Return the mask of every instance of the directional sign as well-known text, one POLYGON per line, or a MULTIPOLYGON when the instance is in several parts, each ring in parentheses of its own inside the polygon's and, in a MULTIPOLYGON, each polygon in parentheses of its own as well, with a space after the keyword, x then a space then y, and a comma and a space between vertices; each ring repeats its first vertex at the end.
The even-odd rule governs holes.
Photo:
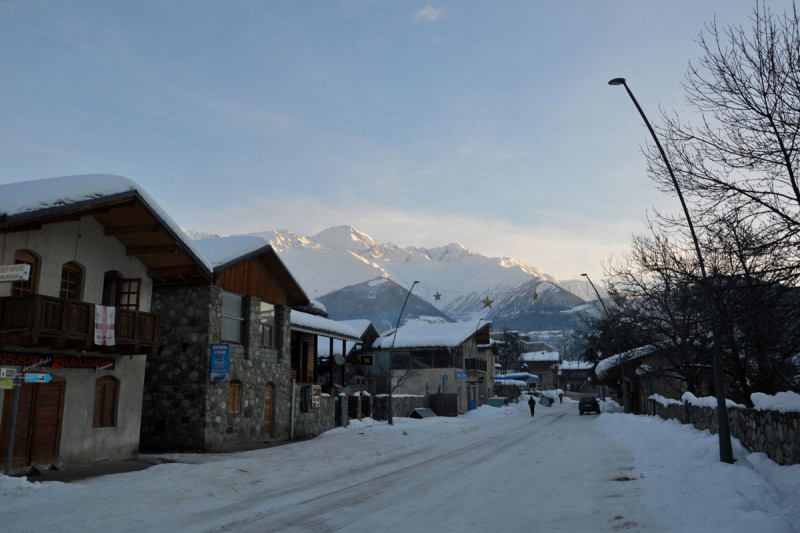
POLYGON ((0 389, 12 389, 13 387, 13 380, 9 379, 3 379, 0 379, 0 389))
POLYGON ((456 375, 457 379, 467 379, 467 372, 457 372, 456 375))
POLYGON ((29 373, 24 375, 24 381, 27 383, 49 383, 52 378, 50 374, 43 374, 29 373))
POLYGON ((446 385, 448 380, 448 376, 446 374, 442 376, 443 384, 445 387, 446 385))
POLYGON ((16 375, 17 371, 16 369, 6 368, 1 368, 0 371, 0 378, 14 378, 16 375))

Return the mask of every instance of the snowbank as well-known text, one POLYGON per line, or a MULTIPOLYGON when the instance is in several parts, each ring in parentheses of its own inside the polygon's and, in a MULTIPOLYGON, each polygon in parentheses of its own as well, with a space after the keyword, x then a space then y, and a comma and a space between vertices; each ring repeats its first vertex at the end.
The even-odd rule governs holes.
POLYGON ((662 396, 658 394, 654 394, 648 397, 648 399, 651 399, 664 406, 675 405, 683 405, 683 402, 676 400, 667 398, 662 396))
POLYGON ((503 418, 509 416, 515 416, 526 415, 530 418, 530 412, 526 402, 513 403, 502 407, 493 407, 488 405, 484 405, 468 412, 461 416, 471 419, 480 419, 503 418))
POLYGON ((736 439, 732 439, 736 464, 730 465, 719 462, 718 438, 707 430, 702 432, 673 420, 665 421, 658 417, 642 417, 614 414, 601 414, 595 430, 616 440, 632 450, 636 465, 641 471, 642 479, 637 479, 649 493, 648 500, 663 508, 663 514, 675 518, 674 530, 684 532, 724 531, 730 533, 777 532, 800 531, 800 466, 778 466, 761 453, 751 454, 736 439))
MULTIPOLYGON (((716 397, 710 397, 712 396, 698 398, 689 392, 685 392, 682 396, 683 401, 695 406, 715 408, 717 407, 717 401, 716 397)), ((745 406, 734 402, 730 399, 726 399, 726 403, 727 407, 732 407, 745 408, 745 406)))
POLYGON ((787 392, 780 392, 773 396, 762 393, 755 393, 751 394, 751 399, 756 410, 766 411, 770 410, 774 411, 778 411, 782 413, 791 412, 800 412, 800 394, 789 391, 787 392))

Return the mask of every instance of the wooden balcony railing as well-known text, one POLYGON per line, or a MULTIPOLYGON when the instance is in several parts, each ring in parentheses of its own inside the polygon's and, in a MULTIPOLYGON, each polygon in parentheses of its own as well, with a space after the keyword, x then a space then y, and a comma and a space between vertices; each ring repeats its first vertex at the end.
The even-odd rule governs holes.
POLYGON ((468 358, 464 360, 465 368, 467 370, 475 370, 487 372, 487 364, 486 360, 482 359, 474 358, 468 358))
POLYGON ((116 312, 115 331, 116 346, 97 346, 93 345, 95 304, 39 295, 15 296, 0 298, 0 345, 62 349, 81 349, 113 354, 154 354, 159 346, 159 317, 155 314, 117 308, 116 312))

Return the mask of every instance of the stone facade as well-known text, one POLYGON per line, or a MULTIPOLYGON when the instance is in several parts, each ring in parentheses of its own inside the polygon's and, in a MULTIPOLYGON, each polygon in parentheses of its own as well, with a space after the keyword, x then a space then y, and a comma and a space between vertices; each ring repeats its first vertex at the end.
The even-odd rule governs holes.
MULTIPOLYGON (((787 413, 730 407, 728 410, 731 435, 753 452, 763 452, 775 462, 784 465, 800 464, 800 413, 795 412, 787 413)), ((684 423, 689 423, 699 430, 708 430, 715 435, 718 431, 716 408, 693 406, 687 402, 665 406, 650 399, 648 408, 650 413, 665 419, 674 419, 684 423)))
MULTIPOLYGON (((393 405, 394 417, 408 417, 417 408, 425 408, 429 407, 428 396, 393 396, 393 405)), ((388 395, 378 395, 373 398, 373 418, 376 420, 388 420, 388 395)))

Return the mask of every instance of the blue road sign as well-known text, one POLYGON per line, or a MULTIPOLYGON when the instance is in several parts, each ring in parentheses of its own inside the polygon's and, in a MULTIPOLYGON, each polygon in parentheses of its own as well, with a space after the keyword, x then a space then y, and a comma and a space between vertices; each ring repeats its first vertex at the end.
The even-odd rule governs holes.
POLYGON ((446 374, 442 376, 443 384, 443 386, 446 386, 448 380, 448 376, 446 374))
POLYGON ((28 373, 24 375, 24 381, 27 383, 49 383, 52 378, 50 374, 28 373))
POLYGON ((457 375, 457 379, 467 379, 467 372, 457 372, 456 375, 457 375))

